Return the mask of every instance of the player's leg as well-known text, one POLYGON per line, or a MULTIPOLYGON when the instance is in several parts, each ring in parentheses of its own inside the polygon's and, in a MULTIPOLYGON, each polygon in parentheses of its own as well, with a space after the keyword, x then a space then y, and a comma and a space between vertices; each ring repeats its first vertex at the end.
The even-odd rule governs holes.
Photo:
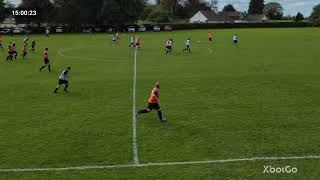
POLYGON ((69 86, 69 82, 68 81, 64 81, 65 86, 64 91, 67 92, 69 91, 67 90, 69 86))
POLYGON ((150 103, 148 103, 148 105, 146 109, 139 110, 136 114, 136 115, 148 113, 153 109, 153 105, 150 103))
POLYGON ((45 63, 40 69, 40 73, 46 66, 47 68, 47 63, 45 61, 45 63))

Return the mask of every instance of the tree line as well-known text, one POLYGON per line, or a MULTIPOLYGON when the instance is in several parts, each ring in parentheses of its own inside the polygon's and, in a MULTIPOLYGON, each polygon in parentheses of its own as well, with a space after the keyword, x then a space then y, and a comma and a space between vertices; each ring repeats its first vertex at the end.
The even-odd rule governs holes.
MULTIPOLYGON (((14 9, 37 9, 37 16, 17 16, 16 19, 17 23, 36 24, 40 25, 42 23, 56 23, 74 25, 119 25, 136 23, 138 20, 142 20, 146 22, 153 22, 164 23, 166 22, 184 20, 189 18, 200 10, 210 10, 217 11, 218 0, 156 0, 156 4, 151 4, 146 0, 24 0, 16 7, 4 0, 0 0, 0 21, 9 16, 14 9)), ((283 8, 278 2, 270 2, 265 4, 264 0, 250 0, 247 14, 265 14, 270 19, 277 20, 283 18, 283 8)), ((314 7, 312 14, 309 19, 315 25, 320 25, 320 4, 314 7)), ((232 4, 228 4, 223 9, 223 11, 236 11, 232 4)), ((294 17, 296 21, 300 21, 304 19, 303 14, 299 13, 294 17)))

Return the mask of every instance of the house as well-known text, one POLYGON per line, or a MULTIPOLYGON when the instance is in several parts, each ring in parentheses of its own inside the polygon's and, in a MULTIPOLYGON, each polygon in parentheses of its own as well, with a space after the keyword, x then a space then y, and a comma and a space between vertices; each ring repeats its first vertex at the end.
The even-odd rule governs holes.
POLYGON ((6 18, 5 18, 1 24, 0 22, 0 27, 3 28, 16 27, 16 22, 14 18, 10 17, 6 18))
POLYGON ((198 11, 195 15, 191 17, 189 22, 192 23, 220 23, 224 22, 224 19, 217 14, 216 12, 212 11, 198 11))
POLYGON ((254 14, 252 15, 248 15, 246 18, 247 21, 250 22, 263 22, 268 21, 268 19, 265 14, 260 14, 262 15, 258 14, 254 14))
POLYGON ((268 19, 265 14, 259 14, 249 15, 245 15, 245 13, 241 12, 236 12, 238 11, 232 12, 219 12, 217 13, 213 11, 199 11, 193 16, 192 16, 189 22, 192 23, 237 23, 256 22, 263 22, 268 21, 268 19))
POLYGON ((225 22, 240 22, 244 20, 244 16, 242 12, 233 11, 229 11, 227 12, 220 12, 218 13, 220 17, 224 19, 225 22))

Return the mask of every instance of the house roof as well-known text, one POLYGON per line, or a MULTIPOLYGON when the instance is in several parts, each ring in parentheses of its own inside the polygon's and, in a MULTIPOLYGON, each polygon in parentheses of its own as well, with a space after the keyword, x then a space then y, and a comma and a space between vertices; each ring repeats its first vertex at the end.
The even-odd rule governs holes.
POLYGON ((232 11, 227 11, 229 12, 219 12, 219 16, 224 18, 225 21, 228 21, 241 20, 242 16, 242 13, 240 12, 234 11, 236 12, 232 11))
POLYGON ((251 15, 248 15, 247 17, 247 21, 262 21, 267 19, 267 17, 263 14, 255 14, 251 15))
POLYGON ((200 11, 208 20, 209 21, 223 21, 223 18, 219 16, 216 12, 212 11, 200 11))

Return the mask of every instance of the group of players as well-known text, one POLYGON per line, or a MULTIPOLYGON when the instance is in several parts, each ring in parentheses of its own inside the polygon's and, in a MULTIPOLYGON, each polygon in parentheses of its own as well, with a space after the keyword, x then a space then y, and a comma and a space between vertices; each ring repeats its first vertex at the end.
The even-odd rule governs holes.
MULTIPOLYGON (((15 41, 11 42, 9 42, 7 49, 7 53, 6 61, 10 61, 17 60, 18 54, 17 49, 17 45, 15 41)), ((71 67, 67 67, 61 74, 59 77, 59 81, 54 91, 54 93, 57 93, 58 90, 62 84, 66 84, 65 85, 64 91, 67 92, 67 89, 69 85, 67 78, 69 73, 71 69, 71 67)), ((49 49, 47 48, 46 47, 43 54, 43 58, 44 64, 39 70, 40 72, 45 68, 47 67, 49 72, 51 72, 51 68, 49 58, 49 49)), ((23 40, 23 47, 21 51, 21 55, 24 60, 28 53, 28 43, 29 39, 27 35, 23 40)), ((31 44, 31 47, 30 52, 35 53, 36 43, 36 42, 34 39, 31 44)), ((0 48, 3 52, 3 39, 1 35, 0 38, 0 48)), ((46 37, 49 37, 49 33, 50 32, 46 31, 46 37)))
MULTIPOLYGON (((6 61, 13 61, 14 59, 16 60, 18 56, 17 45, 15 41, 11 42, 10 41, 7 47, 7 54, 6 61)), ((28 48, 28 37, 26 37, 23 41, 23 48, 21 50, 21 55, 24 60, 27 55, 28 51, 27 46, 28 48)), ((35 51, 36 42, 33 39, 31 47, 30 52, 34 53, 35 51)), ((1 35, 0 37, 0 47, 2 51, 3 49, 3 40, 1 35)))
MULTIPOLYGON (((142 114, 151 112, 153 109, 157 111, 159 116, 160 122, 166 122, 167 120, 162 115, 161 109, 159 104, 160 98, 160 84, 161 83, 157 82, 154 87, 148 100, 148 106, 144 109, 140 110, 136 112, 136 116, 142 114)), ((69 65, 65 70, 63 70, 59 77, 58 84, 54 90, 54 93, 57 93, 61 85, 65 85, 64 90, 66 92, 68 92, 69 83, 68 80, 68 76, 71 70, 69 65)), ((16 49, 16 42, 11 43, 11 41, 8 46, 8 52, 7 61, 12 61, 14 56, 16 60, 18 55, 16 49)), ((45 48, 43 55, 44 65, 39 69, 40 73, 44 68, 48 67, 48 71, 51 72, 51 67, 50 65, 48 48, 45 48)), ((141 40, 140 36, 136 37, 136 39, 133 35, 130 39, 129 47, 140 48, 141 40)), ((169 38, 166 42, 166 46, 165 54, 171 54, 173 49, 174 43, 173 39, 169 38)), ((23 42, 24 42, 22 50, 22 54, 23 60, 27 54, 28 41, 28 37, 26 37, 23 42)), ((183 51, 187 51, 191 54, 191 39, 188 37, 185 43, 186 47, 183 51)), ((120 33, 118 32, 112 36, 112 42, 117 44, 120 40, 120 33)), ((234 33, 233 40, 233 45, 238 49, 238 35, 234 33)), ((36 42, 33 40, 31 46, 33 48, 29 51, 34 53, 35 51, 36 42)), ((213 42, 213 33, 209 32, 208 37, 209 42, 213 42)), ((3 49, 3 40, 0 35, 0 48, 3 49)), ((46 29, 46 37, 49 37, 49 33, 46 29)))

